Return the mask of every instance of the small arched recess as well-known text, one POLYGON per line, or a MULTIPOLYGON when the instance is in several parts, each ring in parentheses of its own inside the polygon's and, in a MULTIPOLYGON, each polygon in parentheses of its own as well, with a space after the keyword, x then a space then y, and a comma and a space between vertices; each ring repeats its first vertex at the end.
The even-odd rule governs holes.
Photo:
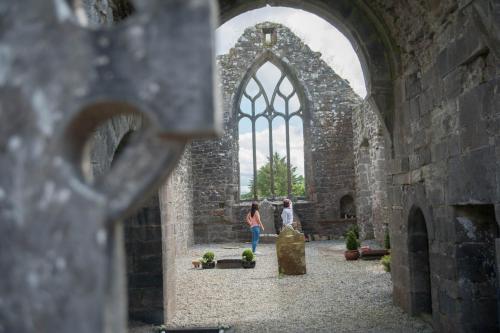
POLYGON ((429 237, 425 217, 421 209, 414 205, 410 210, 408 218, 408 246, 410 277, 410 312, 414 315, 432 315, 431 274, 429 252, 429 237))

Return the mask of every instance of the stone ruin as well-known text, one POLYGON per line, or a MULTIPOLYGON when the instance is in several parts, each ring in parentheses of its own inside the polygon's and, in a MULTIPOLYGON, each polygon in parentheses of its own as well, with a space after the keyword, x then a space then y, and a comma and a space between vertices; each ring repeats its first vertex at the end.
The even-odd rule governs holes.
MULTIPOLYGON (((352 150, 348 151, 349 176, 334 200, 324 198, 333 189, 315 185, 307 201, 294 207, 306 231, 332 227, 333 218, 351 217, 353 203, 363 236, 381 238, 388 230, 391 234, 393 301, 407 312, 430 317, 436 332, 499 331, 498 269, 500 253, 498 222, 500 218, 500 124, 499 120, 500 6, 497 0, 395 2, 383 0, 313 0, 217 1, 185 0, 158 1, 94 0, 70 1, 23 0, 0 3, 0 185, 0 332, 62 331, 83 332, 125 332, 127 297, 131 316, 151 315, 156 322, 175 311, 175 257, 194 242, 240 240, 245 227, 235 223, 248 208, 238 201, 236 142, 230 92, 242 79, 229 73, 223 89, 223 129, 217 125, 214 102, 212 34, 217 13, 222 23, 243 12, 267 5, 302 8, 336 25, 349 38, 360 58, 367 83, 368 97, 349 106, 327 102, 324 109, 312 103, 311 116, 328 120, 345 113, 341 121, 352 128, 352 150), (153 267, 162 262, 162 271, 152 270, 140 259, 151 254, 153 267), (200 139, 218 132, 223 136, 207 141, 200 139), (147 283, 134 285, 134 277, 143 277, 147 283), (125 292, 126 262, 130 292, 125 292), (143 304, 155 304, 151 310, 143 304)), ((278 35, 266 56, 295 70, 307 99, 308 76, 300 70, 300 58, 280 58, 279 50, 295 53, 294 47, 279 49, 285 40, 278 35)), ((260 53, 245 56, 238 49, 218 59, 224 75, 224 61, 232 58, 250 67, 260 53)), ((350 91, 333 73, 323 82, 333 88, 324 94, 350 91)), ((320 164, 309 169, 313 179, 324 171, 326 185, 334 173, 320 164)), ((327 71, 319 57, 303 46, 316 71, 327 71)), ((320 134, 308 143, 321 150, 324 137, 320 134)), ((328 133, 334 126, 316 126, 309 130, 328 133)), ((258 28, 253 27, 249 38, 260 39, 258 28)), ((251 68, 242 66, 241 75, 251 68)), ((287 37, 286 28, 277 26, 287 37)))

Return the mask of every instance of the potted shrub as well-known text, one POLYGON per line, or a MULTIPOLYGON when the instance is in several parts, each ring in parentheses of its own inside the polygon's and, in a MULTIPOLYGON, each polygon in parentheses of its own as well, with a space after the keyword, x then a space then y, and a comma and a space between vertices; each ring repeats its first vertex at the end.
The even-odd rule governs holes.
POLYGON ((385 271, 387 272, 391 272, 391 255, 386 255, 381 258, 381 264, 382 264, 385 271))
POLYGON ((256 264, 255 257, 255 256, 251 249, 245 249, 242 254, 242 264, 243 268, 254 268, 256 264))
POLYGON ((347 233, 349 232, 353 232, 355 235, 356 239, 359 239, 359 226, 356 224, 355 224, 351 226, 348 230, 346 234, 346 238, 347 237, 347 233))
POLYGON ((359 253, 358 246, 359 248, 359 243, 354 232, 350 230, 347 234, 346 241, 346 249, 347 249, 344 254, 347 261, 348 260, 356 260, 358 259, 360 254, 359 253))
POLYGON ((209 251, 206 251, 201 260, 202 268, 204 269, 208 269, 215 268, 215 260, 214 262, 215 255, 213 252, 209 251))
POLYGON ((157 327, 156 328, 155 332, 158 333, 166 333, 167 331, 167 330, 166 326, 162 324, 163 325, 161 325, 157 327))

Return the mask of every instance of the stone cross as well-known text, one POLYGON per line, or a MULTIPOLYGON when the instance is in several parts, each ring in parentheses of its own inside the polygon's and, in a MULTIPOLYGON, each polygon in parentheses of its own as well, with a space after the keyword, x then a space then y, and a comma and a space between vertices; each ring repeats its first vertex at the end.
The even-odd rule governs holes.
POLYGON ((124 264, 118 220, 149 192, 155 189, 174 167, 188 139, 216 134, 218 117, 214 103, 214 76, 213 33, 215 26, 216 2, 201 0, 137 1, 134 15, 113 28, 87 29, 76 24, 74 16, 65 0, 18 0, 0 2, 0 187, 0 332, 70 332, 74 333, 125 332, 125 317, 124 264), (117 114, 139 113, 148 124, 138 143, 125 151, 109 174, 93 183, 86 182, 82 166, 87 142, 96 127, 117 114))

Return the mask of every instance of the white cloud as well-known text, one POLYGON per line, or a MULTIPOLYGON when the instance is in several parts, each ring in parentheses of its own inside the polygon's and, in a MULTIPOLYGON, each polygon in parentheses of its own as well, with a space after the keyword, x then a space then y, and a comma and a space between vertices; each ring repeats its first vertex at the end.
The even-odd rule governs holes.
MULTIPOLYGON (((240 178, 240 184, 242 193, 248 192, 247 186, 249 179, 253 178, 253 161, 252 138, 252 133, 248 132, 240 135, 239 146, 240 178)), ((304 153, 302 128, 290 125, 290 146, 291 164, 297 167, 297 174, 304 175, 304 153)), ((269 155, 269 135, 267 130, 256 131, 256 143, 257 169, 267 163, 267 158, 269 155)), ((274 151, 277 152, 282 156, 286 156, 286 130, 285 125, 280 125, 273 128, 273 141, 274 151)))
POLYGON ((217 29, 216 34, 217 54, 223 54, 228 52, 231 47, 233 47, 246 28, 261 22, 268 21, 280 23, 288 27, 308 45, 312 50, 321 52, 323 58, 335 71, 338 74, 349 81, 353 90, 362 97, 366 97, 366 91, 364 79, 361 66, 355 51, 347 38, 333 26, 328 22, 317 16, 308 12, 296 9, 281 7, 270 7, 266 7, 246 12, 230 20, 217 29))

